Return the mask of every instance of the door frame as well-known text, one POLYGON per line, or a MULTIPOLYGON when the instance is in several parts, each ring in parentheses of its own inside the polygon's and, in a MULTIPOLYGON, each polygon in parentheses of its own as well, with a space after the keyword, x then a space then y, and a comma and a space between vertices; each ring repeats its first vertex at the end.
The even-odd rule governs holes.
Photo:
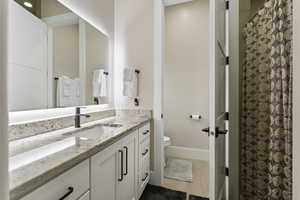
POLYGON ((0 105, 0 114, 1 112, 0 121, 0 160, 1 158, 0 167, 0 199, 7 200, 9 199, 8 173, 8 121, 7 90, 7 47, 8 17, 8 0, 1 0, 0 3, 0 43, 0 92, 1 96, 0 105))
MULTIPOLYGON (((239 76, 240 78, 239 61, 239 41, 235 38, 239 38, 239 2, 237 1, 230 0, 229 19, 229 54, 230 58, 229 77, 229 111, 230 115, 229 126, 229 161, 230 177, 228 181, 228 195, 230 200, 239 200, 239 91, 240 83, 239 76)), ((162 159, 164 155, 163 140, 163 120, 161 116, 163 109, 163 96, 162 92, 163 86, 163 68, 165 59, 164 50, 164 18, 165 20, 164 11, 164 5, 163 0, 154 0, 154 42, 153 46, 154 52, 154 97, 153 102, 154 140, 154 162, 151 177, 151 184, 160 185, 163 183, 163 164, 162 159)))
POLYGON ((240 115, 239 117, 240 103, 240 77, 239 54, 239 17, 239 1, 229 0, 230 5, 229 10, 229 55, 230 59, 229 74, 229 116, 230 114, 229 125, 228 149, 229 153, 228 158, 229 169, 228 192, 228 199, 233 200, 239 200, 239 144, 239 123, 240 115))

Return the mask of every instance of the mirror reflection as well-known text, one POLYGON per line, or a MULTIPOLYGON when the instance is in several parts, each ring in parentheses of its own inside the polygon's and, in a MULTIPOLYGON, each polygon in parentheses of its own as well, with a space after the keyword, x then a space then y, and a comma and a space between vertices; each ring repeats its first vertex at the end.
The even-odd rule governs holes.
POLYGON ((108 37, 90 24, 82 19, 56 0, 15 0, 14 4, 10 8, 11 15, 9 25, 9 87, 8 91, 9 95, 9 111, 18 111, 38 109, 70 107, 84 105, 108 104, 110 86, 109 82, 110 78, 109 69, 109 41, 108 37))

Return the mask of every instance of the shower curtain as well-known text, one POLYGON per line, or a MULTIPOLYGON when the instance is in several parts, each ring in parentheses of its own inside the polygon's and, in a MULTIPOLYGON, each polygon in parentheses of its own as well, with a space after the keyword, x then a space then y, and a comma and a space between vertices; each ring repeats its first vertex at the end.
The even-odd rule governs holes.
POLYGON ((246 42, 246 52, 242 78, 242 92, 240 150, 240 188, 242 200, 292 200, 292 0, 269 0, 265 5, 251 21, 245 26, 244 30, 246 42))

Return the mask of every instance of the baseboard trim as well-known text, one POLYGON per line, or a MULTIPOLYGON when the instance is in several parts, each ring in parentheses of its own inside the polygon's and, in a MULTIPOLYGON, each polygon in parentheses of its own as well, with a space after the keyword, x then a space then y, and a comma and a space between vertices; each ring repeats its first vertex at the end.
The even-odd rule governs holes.
POLYGON ((199 160, 203 160, 208 161, 209 159, 209 150, 205 149, 190 148, 177 146, 168 146, 166 150, 166 155, 172 157, 177 157, 187 159, 199 160))

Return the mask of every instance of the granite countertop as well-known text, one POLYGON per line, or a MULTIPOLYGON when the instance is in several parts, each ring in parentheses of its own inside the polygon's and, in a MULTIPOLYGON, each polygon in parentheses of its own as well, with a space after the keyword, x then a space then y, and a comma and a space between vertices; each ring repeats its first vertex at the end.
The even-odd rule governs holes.
POLYGON ((147 122, 149 122, 151 119, 147 117, 134 117, 118 119, 113 117, 87 123, 82 125, 82 127, 78 129, 72 127, 59 130, 10 142, 9 146, 10 152, 10 180, 9 184, 10 192, 10 200, 17 200, 28 194, 49 181, 66 171, 118 141, 147 122), (104 134, 100 137, 96 139, 91 139, 87 141, 83 141, 80 145, 71 143, 71 145, 47 156, 42 156, 41 158, 31 162, 26 158, 24 153, 33 151, 37 149, 45 147, 47 145, 54 145, 59 142, 70 141, 75 138, 75 136, 83 131, 98 127, 107 123, 113 123, 122 125, 121 127, 111 128, 108 127, 104 134), (19 166, 14 165, 14 160, 25 162, 19 166))

